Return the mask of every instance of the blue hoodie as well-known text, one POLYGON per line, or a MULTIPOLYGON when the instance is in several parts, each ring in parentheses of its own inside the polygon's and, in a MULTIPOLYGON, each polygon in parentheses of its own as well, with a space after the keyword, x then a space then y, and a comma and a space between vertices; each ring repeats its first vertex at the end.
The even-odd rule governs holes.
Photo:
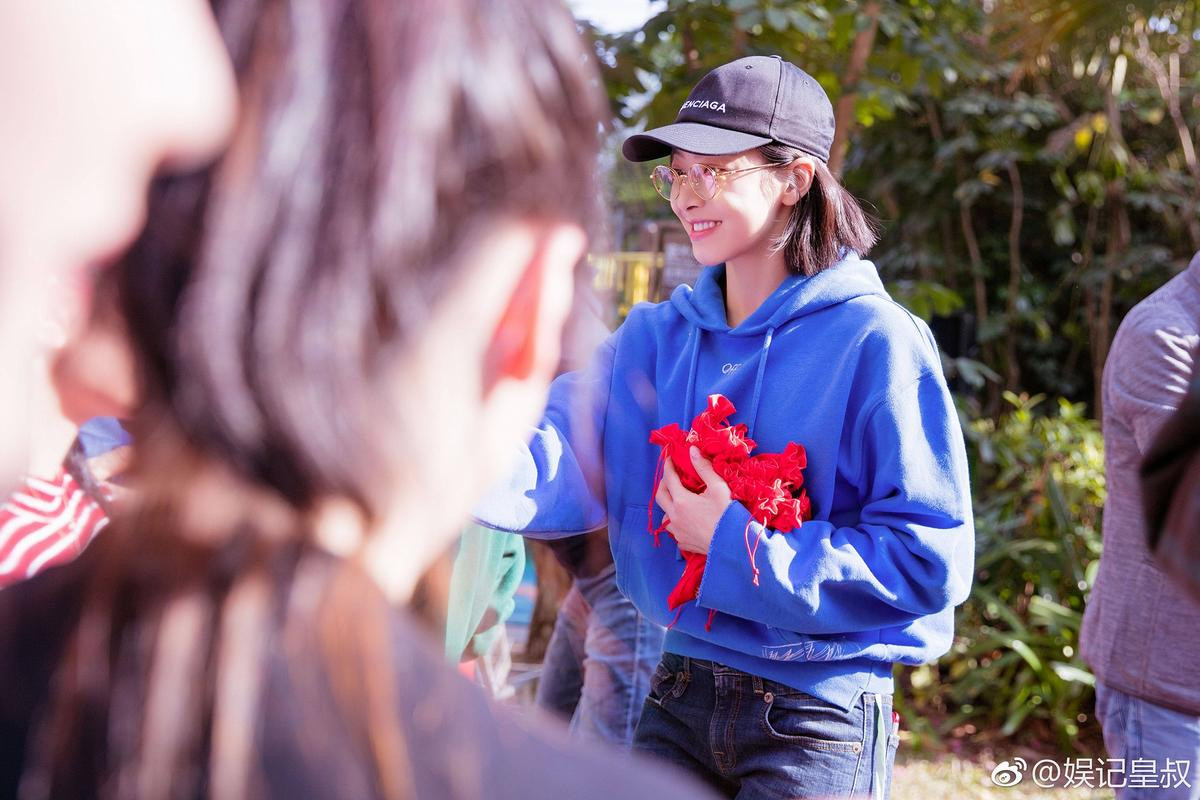
POLYGON ((852 255, 813 277, 791 276, 735 329, 725 323, 724 265, 706 269, 693 289, 681 285, 668 302, 634 307, 624 324, 602 345, 588 370, 563 375, 552 384, 546 415, 504 486, 496 487, 476 513, 484 525, 548 539, 609 526, 619 588, 652 620, 671 627, 664 645, 669 652, 710 660, 786 684, 849 710, 862 692, 891 693, 893 664, 929 662, 948 650, 953 636, 953 607, 967 598, 973 569, 974 544, 967 465, 961 430, 929 328, 889 298, 872 263, 852 255), (649 431, 674 421, 686 430, 713 392, 727 396, 738 409, 729 423, 746 423, 759 452, 779 452, 792 440, 807 449, 806 485, 815 517, 786 535, 759 526, 740 502, 732 501, 717 525, 697 599, 675 620, 665 600, 684 569, 675 543, 665 537, 657 549, 647 523, 656 527, 663 517, 652 496, 659 449, 649 443, 649 431), (762 534, 755 558, 761 576, 754 586, 746 533, 751 544, 762 534))

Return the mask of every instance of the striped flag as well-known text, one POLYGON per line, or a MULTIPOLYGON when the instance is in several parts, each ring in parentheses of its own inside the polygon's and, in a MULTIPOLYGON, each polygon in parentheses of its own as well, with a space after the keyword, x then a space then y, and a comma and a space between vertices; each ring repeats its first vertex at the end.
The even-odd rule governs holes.
POLYGON ((0 588, 28 578, 49 567, 67 562, 77 557, 107 524, 108 518, 99 501, 86 491, 65 467, 52 481, 30 478, 0 506, 0 588))

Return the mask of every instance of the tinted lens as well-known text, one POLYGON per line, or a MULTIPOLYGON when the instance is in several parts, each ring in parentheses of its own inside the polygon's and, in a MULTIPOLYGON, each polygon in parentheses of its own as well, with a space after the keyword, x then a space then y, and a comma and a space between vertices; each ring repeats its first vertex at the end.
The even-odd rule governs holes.
POLYGON ((661 165, 655 168, 651 174, 651 181, 657 193, 665 199, 670 200, 676 175, 669 167, 661 165))
POLYGON ((702 199, 711 200, 717 195, 717 177, 712 168, 701 164, 696 164, 690 168, 688 174, 693 188, 702 199))

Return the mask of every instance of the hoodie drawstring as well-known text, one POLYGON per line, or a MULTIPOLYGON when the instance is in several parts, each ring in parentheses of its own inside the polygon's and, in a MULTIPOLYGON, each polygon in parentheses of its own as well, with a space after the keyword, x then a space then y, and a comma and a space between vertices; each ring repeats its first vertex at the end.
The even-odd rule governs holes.
MULTIPOLYGON (((705 625, 706 632, 711 632, 713 621, 717 613, 716 609, 710 609, 707 618, 705 625)), ((677 610, 676 614, 671 623, 666 628, 666 630, 672 630, 679 620, 685 607, 686 606, 680 606, 677 610)))
POLYGON ((665 515, 661 524, 657 529, 653 527, 652 517, 655 500, 665 469, 665 460, 668 454, 665 446, 659 456, 656 466, 651 498, 648 508, 648 522, 647 529, 654 537, 654 544, 656 548, 660 546, 659 535, 665 531, 669 521, 665 515))
POLYGON ((694 397, 696 385, 701 340, 704 333, 704 328, 697 327, 691 355, 685 399, 685 415, 683 421, 683 425, 689 425, 695 416, 694 407, 695 402, 694 397))
POLYGON ((762 391, 766 366, 776 327, 768 327, 765 334, 762 347, 762 354, 756 376, 751 405, 751 414, 748 426, 748 433, 752 439, 755 432, 754 425, 757 418, 762 391))
MULTIPOLYGON (((748 426, 748 434, 753 438, 755 424, 759 408, 766 366, 776 327, 767 327, 762 348, 762 353, 757 371, 751 406, 751 414, 748 426)), ((744 540, 751 568, 753 586, 758 586, 760 572, 756 565, 756 553, 763 533, 759 530, 752 548, 749 539, 749 533, 753 520, 752 516, 747 522, 744 532, 744 540)))
MULTIPOLYGON (((697 376, 700 346, 700 340, 703 334, 703 328, 697 327, 691 355, 685 399, 685 409, 684 424, 689 424, 693 418, 694 394, 697 376)), ((665 469, 666 449, 660 455, 656 467, 650 502, 648 508, 648 521, 647 530, 654 536, 655 547, 659 547, 659 537, 661 533, 665 532, 670 520, 665 517, 658 528, 653 527, 652 517, 655 499, 665 469)))

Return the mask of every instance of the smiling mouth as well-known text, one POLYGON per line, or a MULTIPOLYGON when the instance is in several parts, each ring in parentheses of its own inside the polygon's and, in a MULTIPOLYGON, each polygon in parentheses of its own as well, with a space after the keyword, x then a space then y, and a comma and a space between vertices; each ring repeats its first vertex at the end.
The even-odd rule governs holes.
POLYGON ((689 235, 692 240, 696 240, 709 235, 717 229, 721 223, 719 221, 705 220, 691 223, 689 227, 689 235))

